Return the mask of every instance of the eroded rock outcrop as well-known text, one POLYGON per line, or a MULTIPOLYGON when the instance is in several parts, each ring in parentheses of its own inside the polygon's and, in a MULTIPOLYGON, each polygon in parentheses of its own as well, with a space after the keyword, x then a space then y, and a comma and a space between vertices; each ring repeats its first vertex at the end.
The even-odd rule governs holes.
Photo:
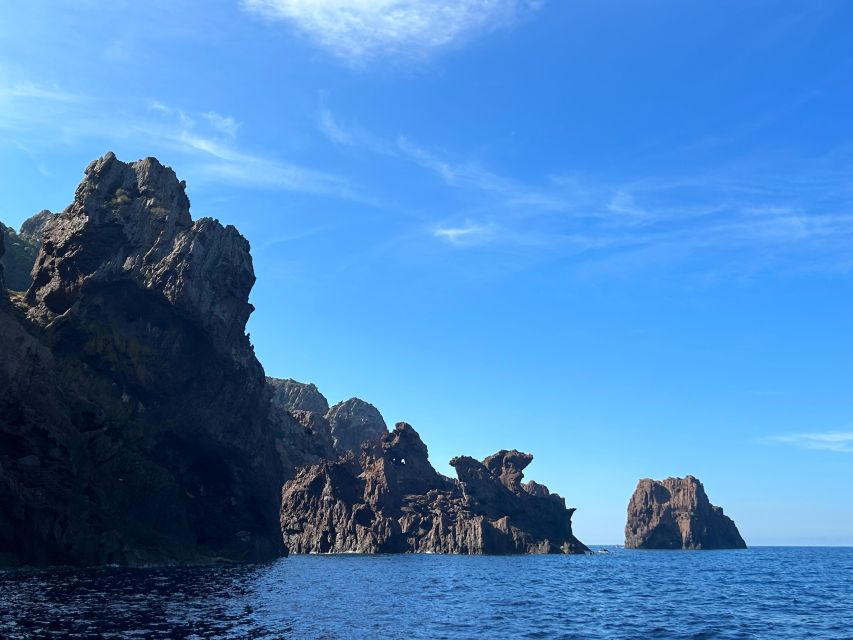
POLYGON ((275 439, 275 446, 280 458, 284 474, 282 481, 292 477, 297 466, 316 463, 323 459, 332 459, 336 457, 330 427, 324 415, 328 410, 328 403, 315 385, 302 383, 289 379, 282 380, 268 377, 266 380, 270 395, 269 423, 275 439))
POLYGON ((55 219, 56 215, 49 210, 45 209, 25 220, 21 225, 18 235, 24 238, 30 239, 40 243, 44 232, 47 226, 55 219))
POLYGON ((0 232, 6 239, 6 253, 0 260, 5 269, 8 287, 14 291, 27 291, 32 281, 31 272, 39 251, 43 231, 45 227, 55 216, 50 211, 44 210, 25 221, 17 234, 12 229, 0 224, 0 232))
POLYGON ((267 377, 267 382, 271 389, 274 405, 279 409, 289 411, 309 411, 324 417, 329 410, 329 405, 327 400, 314 384, 308 383, 302 383, 292 379, 280 379, 267 377))
POLYGON ((387 433, 388 429, 384 420, 379 411, 373 405, 358 398, 352 398, 334 405, 327 413, 326 418, 329 423, 335 450, 339 453, 358 452, 362 443, 366 441, 376 439, 387 433))
POLYGON ((285 484, 282 492, 281 525, 285 545, 294 553, 397 553, 401 552, 483 554, 557 553, 583 553, 589 550, 572 535, 571 518, 574 509, 567 509, 563 498, 534 483, 521 484, 524 469, 533 457, 516 451, 502 451, 480 462, 466 456, 452 460, 459 479, 454 481, 436 472, 428 460, 427 448, 410 424, 398 423, 394 431, 362 445, 358 453, 349 452, 337 459, 301 468, 294 479, 285 484))
POLYGON ((629 548, 652 549, 707 549, 746 548, 745 543, 733 521, 723 513, 723 509, 710 503, 701 482, 691 475, 684 478, 668 478, 662 481, 641 479, 628 505, 628 514, 625 532, 625 546, 629 548))
POLYGON ((0 294, 5 293, 5 271, 2 259, 5 253, 5 227, 0 223, 0 294))
MULTIPOLYGON (((209 218, 192 221, 183 182, 153 157, 127 164, 108 154, 90 165, 71 205, 44 225, 42 243, 25 300, 14 307, 4 296, 0 314, 0 564, 127 564, 259 560, 274 557, 283 551, 277 516, 283 470, 269 422, 271 395, 244 328, 252 308, 247 299, 255 278, 247 241, 234 229, 209 218)), ((311 461, 293 453, 294 463, 311 461)))

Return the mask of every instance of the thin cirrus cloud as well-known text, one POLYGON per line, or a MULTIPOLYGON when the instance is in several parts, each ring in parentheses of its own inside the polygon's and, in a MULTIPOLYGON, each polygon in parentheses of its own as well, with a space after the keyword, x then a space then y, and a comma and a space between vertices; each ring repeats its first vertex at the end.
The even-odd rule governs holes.
POLYGON ((774 437, 768 440, 771 442, 787 444, 797 446, 804 449, 829 451, 847 453, 853 453, 853 432, 826 432, 822 433, 805 433, 774 437))
POLYGON ((247 151, 239 145, 237 138, 241 123, 234 118, 211 110, 193 113, 157 100, 136 104, 116 105, 113 99, 68 92, 59 87, 27 83, 0 82, 0 130, 12 145, 26 152, 44 174, 50 171, 40 161, 42 149, 59 144, 73 146, 81 143, 101 145, 103 149, 127 146, 134 147, 138 138, 148 141, 144 153, 171 152, 182 157, 183 173, 200 182, 227 182, 236 186, 276 189, 367 202, 371 200, 360 195, 345 178, 279 158, 247 151))
POLYGON ((433 229, 433 235, 437 238, 444 240, 452 244, 460 246, 469 246, 482 244, 491 240, 499 229, 493 224, 477 224, 469 222, 463 224, 458 226, 439 226, 433 229))
POLYGON ((365 61, 386 54, 401 54, 405 56, 422 57, 463 43, 476 35, 513 24, 525 15, 538 9, 544 0, 241 0, 242 9, 268 19, 288 22, 335 55, 349 62, 365 61))
POLYGON ((631 183, 615 184, 572 176, 552 175, 536 184, 486 169, 481 162, 452 159, 447 154, 423 147, 404 134, 386 140, 361 126, 343 122, 328 109, 320 111, 317 128, 334 144, 398 159, 436 176, 450 191, 464 193, 467 207, 430 229, 431 237, 460 248, 492 244, 516 244, 563 254, 584 254, 604 270, 626 266, 633 270, 641 263, 663 264, 722 250, 737 251, 738 262, 731 268, 745 273, 782 267, 790 257, 801 268, 844 272, 853 267, 849 254, 853 239, 853 200, 845 190, 840 173, 819 166, 796 168, 796 175, 783 181, 748 165, 733 172, 725 168, 700 176, 649 178, 631 183))

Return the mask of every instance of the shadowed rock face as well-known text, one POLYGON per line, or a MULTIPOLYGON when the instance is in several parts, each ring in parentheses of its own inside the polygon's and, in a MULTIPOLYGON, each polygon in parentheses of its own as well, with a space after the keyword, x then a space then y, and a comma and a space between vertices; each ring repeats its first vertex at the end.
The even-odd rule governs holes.
POLYGON ((724 515, 722 508, 711 504, 700 481, 689 475, 684 478, 668 478, 662 481, 644 479, 640 481, 628 505, 628 515, 625 533, 625 546, 629 548, 654 549, 710 549, 747 548, 732 519, 724 515))
POLYGON ((280 458, 284 474, 282 481, 293 477, 296 466, 316 463, 323 459, 332 459, 336 457, 329 425, 324 415, 328 410, 328 404, 325 398, 313 384, 305 384, 289 379, 283 380, 267 377, 266 381, 270 394, 269 424, 274 436, 276 450, 280 458))
POLYGON ((451 461, 458 474, 457 482, 437 473, 429 463, 426 447, 410 424, 398 423, 394 431, 363 445, 357 457, 352 451, 335 460, 299 469, 295 478, 284 485, 282 493, 281 525, 284 542, 295 553, 396 553, 400 552, 486 554, 555 553, 583 553, 589 550, 572 535, 571 518, 574 509, 566 509, 564 500, 541 485, 521 485, 522 471, 533 457, 516 451, 502 451, 481 462, 465 456, 451 461))
POLYGON ((45 210, 24 221, 18 234, 0 223, 0 232, 6 239, 6 253, 0 260, 0 266, 5 267, 7 286, 13 291, 27 291, 32 281, 31 272, 40 248, 42 234, 44 229, 52 220, 55 216, 49 211, 45 210))
POLYGON ((351 398, 332 407, 326 415, 331 431, 335 450, 339 453, 358 452, 363 442, 380 437, 388 432, 386 424, 376 407, 358 398, 351 398))
MULTIPOLYGON (((26 297, 16 308, 3 296, 0 308, 0 564, 125 564, 259 560, 274 557, 283 551, 277 518, 281 481, 285 474, 271 428, 271 393, 243 327, 252 310, 247 300, 254 278, 248 243, 235 229, 208 218, 192 221, 183 182, 154 158, 123 164, 110 153, 90 165, 71 205, 43 228, 43 240, 26 297)), ((314 461, 296 448, 288 452, 294 464, 314 461)))
MULTIPOLYGON (((5 227, 0 223, 0 260, 4 257, 5 251, 5 243, 4 239, 5 235, 5 227)), ((0 293, 5 292, 6 285, 5 284, 5 270, 3 265, 1 261, 0 264, 0 293)))

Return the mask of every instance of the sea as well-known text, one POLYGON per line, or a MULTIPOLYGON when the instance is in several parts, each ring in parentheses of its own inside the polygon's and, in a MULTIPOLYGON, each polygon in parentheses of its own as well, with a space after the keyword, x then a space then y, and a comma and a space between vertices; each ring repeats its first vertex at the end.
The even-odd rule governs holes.
POLYGON ((0 638, 264 638, 325 639, 376 638, 425 639, 454 638, 657 639, 853 639, 853 548, 758 547, 734 551, 640 551, 598 546, 595 554, 583 556, 492 556, 382 555, 294 556, 266 564, 210 567, 60 569, 0 572, 0 638))

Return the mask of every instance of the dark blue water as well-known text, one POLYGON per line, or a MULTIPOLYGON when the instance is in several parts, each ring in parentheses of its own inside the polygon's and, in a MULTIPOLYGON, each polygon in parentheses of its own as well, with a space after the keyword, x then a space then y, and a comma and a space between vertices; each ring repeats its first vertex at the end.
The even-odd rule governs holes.
POLYGON ((0 573, 0 636, 7 638, 56 637, 91 638, 211 638, 682 638, 686 639, 735 638, 816 638, 838 640, 853 638, 853 548, 756 548, 745 551, 689 552, 646 552, 621 550, 593 556, 468 557, 464 556, 300 556, 269 564, 237 567, 73 570, 0 573))

